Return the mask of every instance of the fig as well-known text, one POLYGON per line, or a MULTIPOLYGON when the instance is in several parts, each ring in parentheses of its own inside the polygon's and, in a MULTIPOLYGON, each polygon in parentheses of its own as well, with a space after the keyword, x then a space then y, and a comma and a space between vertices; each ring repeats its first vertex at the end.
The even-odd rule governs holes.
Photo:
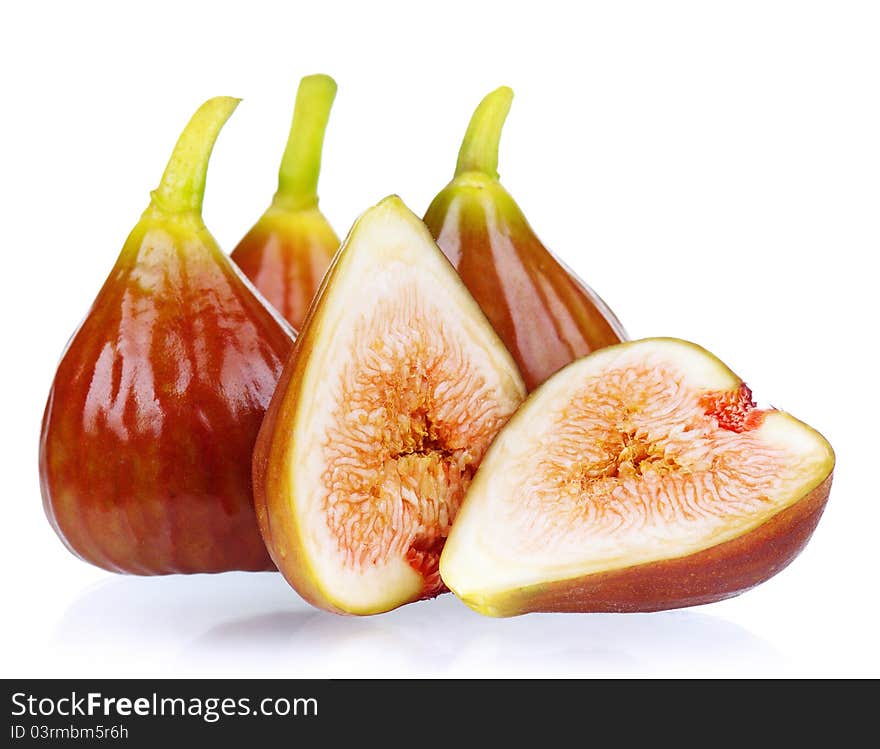
POLYGON ((440 561, 441 578, 465 603, 485 615, 504 616, 533 612, 642 612, 704 604, 737 595, 778 573, 803 549, 820 519, 830 491, 835 454, 820 433, 782 411, 757 409, 747 385, 708 351, 682 340, 656 338, 621 344, 598 351, 567 366, 535 391, 499 433, 473 479, 440 561))
POLYGON ((469 482, 491 440, 525 397, 525 386, 511 356, 426 229, 395 195, 365 212, 354 225, 331 264, 285 368, 258 437, 253 462, 254 490, 258 521, 271 556, 290 584, 311 604, 336 613, 367 614, 383 612, 415 600, 432 597, 445 590, 437 572, 439 555, 469 482))
POLYGON ((324 135, 337 88, 334 80, 326 75, 312 75, 302 78, 298 89, 291 128, 279 171, 278 188, 269 207, 232 252, 232 258, 273 307, 297 330, 302 326, 308 307, 339 244, 339 239, 318 207, 317 187, 321 164, 324 135))
POLYGON ((485 97, 474 113, 461 146, 454 178, 433 200, 423 220, 514 357, 530 391, 563 366, 587 353, 626 339, 624 328, 605 302, 546 249, 535 234, 516 202, 500 183, 497 170, 500 135, 514 95, 511 89, 503 86, 485 97))
POLYGON ((275 569, 261 539, 254 512, 250 473, 251 455, 260 424, 294 339, 288 324, 263 304, 205 227, 201 213, 208 161, 218 133, 239 100, 220 96, 202 104, 180 136, 158 188, 152 192, 150 204, 128 237, 113 268, 88 313, 67 346, 52 383, 42 425, 39 461, 43 504, 50 522, 69 549, 85 560, 112 571, 140 574, 187 573, 275 569))

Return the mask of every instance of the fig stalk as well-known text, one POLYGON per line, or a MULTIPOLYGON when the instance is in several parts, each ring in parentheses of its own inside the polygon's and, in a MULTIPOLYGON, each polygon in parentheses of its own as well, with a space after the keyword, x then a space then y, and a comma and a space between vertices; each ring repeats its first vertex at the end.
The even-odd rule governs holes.
POLYGON ((513 90, 506 86, 501 86, 486 96, 477 107, 470 121, 460 149, 454 177, 458 178, 469 172, 476 172, 495 180, 499 179, 498 169, 499 147, 503 127, 510 109, 513 98, 513 90))
POLYGON ((178 139, 158 187, 151 192, 151 206, 166 214, 193 213, 201 216, 209 160, 216 140, 222 128, 240 102, 239 98, 221 96, 210 99, 199 107, 178 139))
POLYGON ((317 187, 321 166, 323 144, 330 113, 337 89, 335 81, 327 75, 317 74, 303 78, 298 89, 290 132, 279 170, 278 187, 274 200, 275 204, 288 210, 301 210, 318 207, 317 187))

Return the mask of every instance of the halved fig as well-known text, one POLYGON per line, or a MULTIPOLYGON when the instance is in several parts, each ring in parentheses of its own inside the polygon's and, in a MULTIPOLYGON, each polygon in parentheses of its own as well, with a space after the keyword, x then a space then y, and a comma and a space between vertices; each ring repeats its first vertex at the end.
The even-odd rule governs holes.
POLYGON ((292 586, 312 604, 337 613, 374 614, 445 591, 438 573, 439 554, 469 483, 492 439, 525 397, 525 385, 511 356, 420 220, 396 197, 389 197, 360 217, 336 255, 311 308, 260 430, 254 457, 254 487, 258 520, 270 555, 292 586))
POLYGON ((503 617, 535 611, 604 612, 652 611, 708 603, 738 594, 778 573, 800 552, 816 527, 828 497, 835 457, 829 444, 818 432, 782 411, 757 409, 747 386, 719 360, 697 345, 675 339, 656 338, 621 344, 598 351, 565 367, 534 392, 499 434, 475 476, 441 558, 440 573, 446 585, 476 611, 503 617))

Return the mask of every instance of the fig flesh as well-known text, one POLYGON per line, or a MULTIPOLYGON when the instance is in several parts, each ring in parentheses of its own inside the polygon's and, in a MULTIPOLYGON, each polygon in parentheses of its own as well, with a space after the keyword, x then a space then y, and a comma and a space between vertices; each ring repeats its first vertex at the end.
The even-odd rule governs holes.
POLYGON ((258 520, 271 556, 292 586, 312 604, 337 613, 368 614, 381 612, 444 591, 437 570, 439 555, 468 484, 489 443, 526 395, 524 384, 512 358, 419 219, 397 198, 391 196, 359 217, 334 260, 303 327, 262 426, 254 455, 254 488, 258 520))
POLYGON ((317 189, 325 130, 336 91, 335 81, 327 75, 311 75, 301 80, 297 94, 294 113, 288 140, 279 171, 278 188, 270 206, 232 252, 232 258, 268 301, 298 330, 302 325, 310 303, 339 244, 339 239, 318 207, 317 189))
POLYGON ((52 385, 43 420, 40 448, 40 477, 44 506, 50 522, 70 550, 87 561, 112 571, 140 574, 187 573, 275 569, 261 539, 254 512, 250 472, 251 456, 259 426, 294 339, 288 325, 260 301, 202 223, 201 212, 208 161, 217 135, 239 100, 220 96, 201 105, 180 137, 163 177, 87 315, 65 350, 52 385))
POLYGON ((425 223, 514 357, 530 391, 567 363, 597 349, 623 341, 627 336, 620 322, 605 302, 546 249, 535 234, 516 202, 499 182, 497 170, 500 133, 514 94, 508 87, 501 87, 484 98, 473 116, 463 141, 453 181, 436 196, 425 216, 425 223))
POLYGON ((819 433, 782 411, 757 409, 745 384, 719 360, 696 345, 674 339, 647 339, 603 349, 566 367, 533 393, 498 435, 475 476, 440 561, 442 580, 471 607, 486 615, 505 616, 537 611, 650 611, 708 603, 736 595, 778 573, 801 551, 818 523, 829 494, 835 454, 819 433))

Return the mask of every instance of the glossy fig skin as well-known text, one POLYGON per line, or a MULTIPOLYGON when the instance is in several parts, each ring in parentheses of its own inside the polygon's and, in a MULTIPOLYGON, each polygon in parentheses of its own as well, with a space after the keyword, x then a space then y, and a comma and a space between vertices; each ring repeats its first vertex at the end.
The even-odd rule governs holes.
POLYGON ((801 499, 744 535, 694 554, 520 589, 485 606, 475 602, 479 612, 490 616, 505 617, 534 612, 584 613, 631 613, 660 611, 712 603, 739 595, 767 580, 789 565, 808 543, 826 507, 833 478, 831 473, 825 480, 801 499))
POLYGON ((40 474, 45 508, 50 521, 70 549, 85 560, 109 570, 139 574, 161 574, 274 569, 258 531, 253 508, 250 474, 251 448, 294 338, 250 291, 204 227, 184 221, 183 225, 160 218, 142 221, 129 238, 116 265, 65 352, 52 385, 44 417, 40 451, 40 474))
POLYGON ((339 238, 322 214, 316 208, 294 212, 273 206, 249 231, 232 253, 233 260, 273 307, 296 329, 302 328, 308 308, 339 245, 339 238))
POLYGON ((597 295, 570 272, 542 245, 514 200, 497 180, 471 171, 457 177, 434 199, 424 218, 426 225, 514 357, 530 391, 570 362, 593 351, 626 340, 625 331, 611 310, 597 295))

